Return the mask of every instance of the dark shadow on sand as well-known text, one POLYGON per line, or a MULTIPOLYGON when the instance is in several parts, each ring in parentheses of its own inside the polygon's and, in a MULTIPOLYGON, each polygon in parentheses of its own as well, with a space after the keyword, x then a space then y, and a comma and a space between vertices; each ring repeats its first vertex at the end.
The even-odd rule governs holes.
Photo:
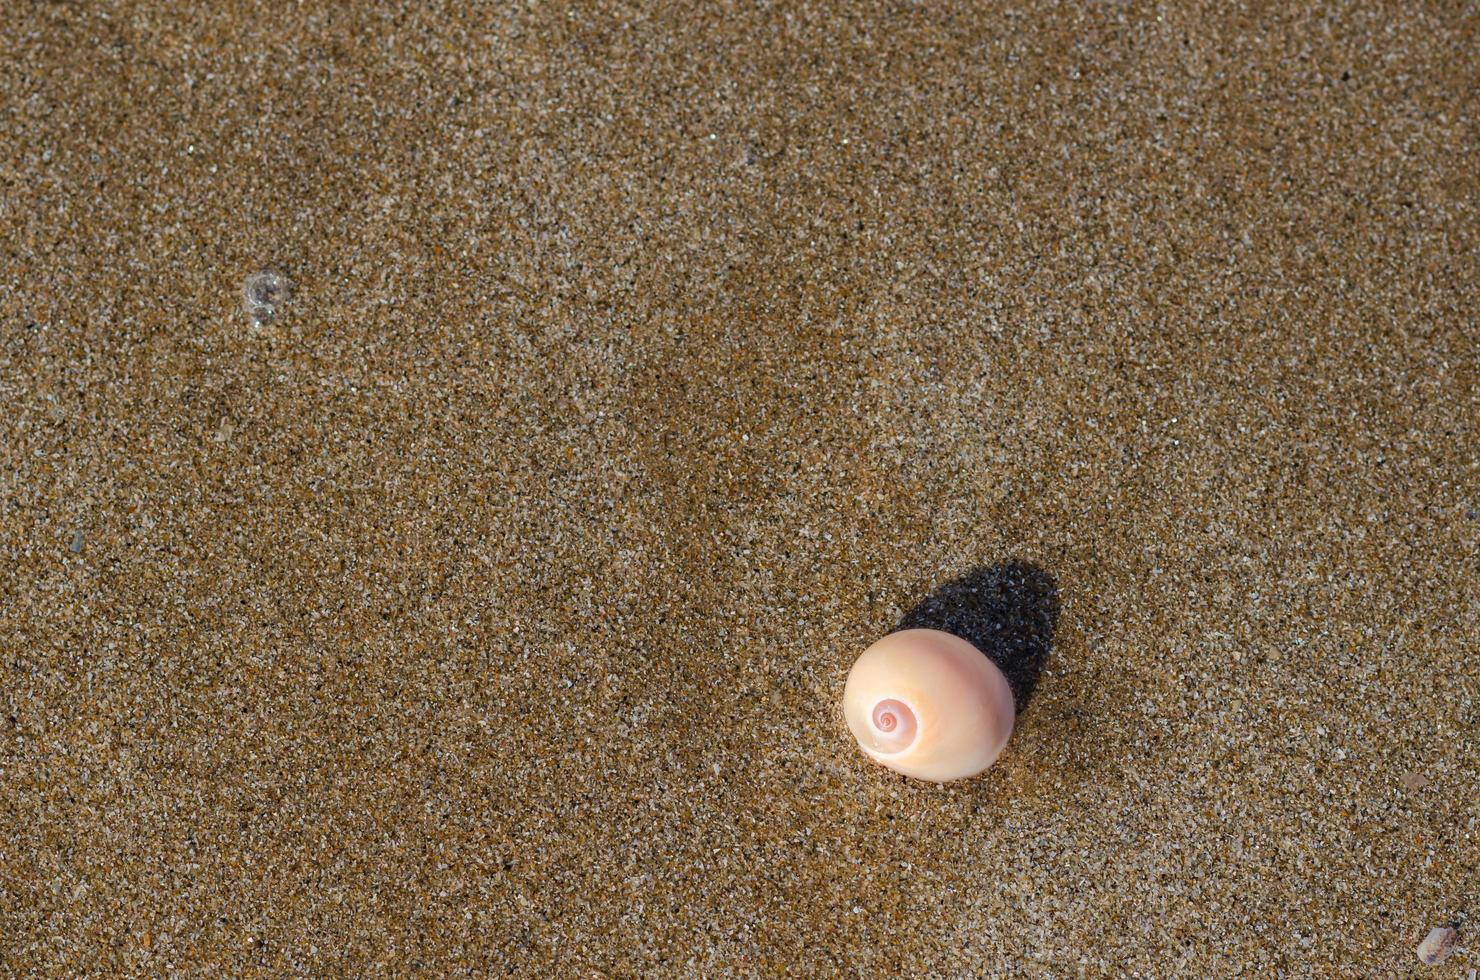
POLYGON ((896 629, 929 628, 948 632, 967 640, 985 653, 1004 672, 1012 688, 1018 712, 1022 712, 1031 697, 1049 653, 1060 609, 1055 579, 1035 564, 1013 561, 975 569, 936 588, 927 598, 905 613, 896 629))

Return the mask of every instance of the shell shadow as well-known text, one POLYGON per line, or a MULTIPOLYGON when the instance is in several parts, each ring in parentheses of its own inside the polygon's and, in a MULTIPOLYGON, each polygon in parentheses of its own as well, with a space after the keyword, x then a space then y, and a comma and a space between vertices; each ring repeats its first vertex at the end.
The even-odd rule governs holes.
POLYGON ((1039 566, 1028 562, 1013 561, 976 568, 935 588, 928 597, 906 612, 895 630, 927 628, 949 632, 966 640, 985 653, 1007 676, 1019 714, 1026 708, 1050 652, 1061 608, 1055 579, 1039 566))

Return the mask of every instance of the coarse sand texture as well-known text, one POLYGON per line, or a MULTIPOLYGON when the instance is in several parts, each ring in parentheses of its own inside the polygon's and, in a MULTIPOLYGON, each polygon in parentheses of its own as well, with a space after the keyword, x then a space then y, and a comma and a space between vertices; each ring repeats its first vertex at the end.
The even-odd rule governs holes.
MULTIPOLYGON (((0 5, 0 976, 1071 977, 1468 976, 1473 969, 1480 842, 1480 6, 1462 3, 715 2, 484 3, 378 0, 10 0, 0 5), (953 634, 999 668, 1017 710, 1010 740, 984 773, 942 784, 897 773, 862 753, 842 707, 849 670, 881 637, 912 628, 953 634), (1453 928, 1447 961, 1427 967, 1415 953, 1434 929, 1453 928)), ((912 720, 885 704, 874 727, 902 741, 912 720)))

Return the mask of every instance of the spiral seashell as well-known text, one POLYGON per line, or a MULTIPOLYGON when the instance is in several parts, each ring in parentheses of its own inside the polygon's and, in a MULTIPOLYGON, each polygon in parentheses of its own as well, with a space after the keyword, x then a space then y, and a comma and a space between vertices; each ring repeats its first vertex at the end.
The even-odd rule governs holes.
POLYGON ((844 713, 849 727, 865 754, 882 764, 907 776, 938 782, 966 778, 982 772, 997 759, 1011 734, 1016 716, 1012 691, 1002 671, 974 645, 952 634, 932 629, 911 629, 890 634, 869 647, 852 667, 844 690, 844 713))

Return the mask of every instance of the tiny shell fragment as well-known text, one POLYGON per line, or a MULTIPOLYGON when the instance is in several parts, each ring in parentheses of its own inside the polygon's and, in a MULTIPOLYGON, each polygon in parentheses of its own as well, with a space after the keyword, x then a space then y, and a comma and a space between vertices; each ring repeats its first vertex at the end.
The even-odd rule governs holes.
POLYGON ((1445 961, 1454 950, 1458 936, 1457 930, 1448 926, 1440 926, 1432 929, 1417 949, 1417 957, 1423 964, 1436 965, 1445 961))

